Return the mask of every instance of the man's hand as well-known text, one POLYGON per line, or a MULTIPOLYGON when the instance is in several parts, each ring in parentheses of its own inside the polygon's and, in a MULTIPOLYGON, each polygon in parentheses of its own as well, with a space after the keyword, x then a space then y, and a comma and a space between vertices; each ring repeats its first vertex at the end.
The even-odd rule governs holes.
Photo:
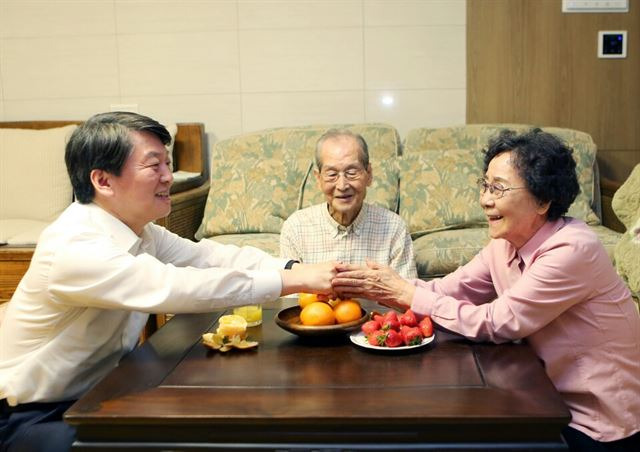
POLYGON ((337 273, 336 267, 338 262, 326 262, 315 264, 305 264, 297 263, 289 270, 281 270, 282 286, 281 296, 302 292, 324 294, 333 296, 332 281, 337 273))
POLYGON ((339 264, 336 268, 339 273, 333 280, 333 290, 342 298, 366 298, 390 307, 399 308, 403 310, 411 306, 415 291, 415 287, 389 267, 367 260, 367 267, 345 264, 339 264))

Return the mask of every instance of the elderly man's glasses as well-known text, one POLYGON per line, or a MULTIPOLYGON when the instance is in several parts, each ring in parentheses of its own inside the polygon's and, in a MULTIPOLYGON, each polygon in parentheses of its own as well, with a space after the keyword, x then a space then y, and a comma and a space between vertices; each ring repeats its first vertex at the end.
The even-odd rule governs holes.
POLYGON ((495 195, 495 198, 498 199, 502 198, 507 191, 515 190, 520 189, 524 189, 527 187, 504 187, 500 184, 495 183, 491 184, 481 177, 477 182, 480 193, 483 194, 489 189, 490 194, 495 195))
POLYGON ((355 181, 361 178, 364 173, 364 169, 360 168, 350 168, 345 171, 341 171, 329 170, 320 172, 321 177, 324 182, 334 182, 338 181, 341 174, 346 180, 351 181, 355 181))

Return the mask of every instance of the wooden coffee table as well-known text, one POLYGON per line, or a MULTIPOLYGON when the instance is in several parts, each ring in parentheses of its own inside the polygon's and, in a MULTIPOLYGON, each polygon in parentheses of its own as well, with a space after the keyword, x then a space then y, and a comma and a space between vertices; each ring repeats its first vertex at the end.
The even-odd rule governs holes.
POLYGON ((347 451, 372 450, 458 450, 473 448, 511 450, 562 450, 560 431, 569 421, 569 413, 536 356, 526 344, 476 344, 439 330, 433 343, 411 353, 377 353, 355 346, 347 338, 304 340, 281 329, 272 320, 279 310, 296 302, 288 298, 265 306, 263 325, 250 329, 248 334, 260 342, 258 349, 220 353, 209 350, 200 343, 201 333, 216 329, 216 319, 225 312, 175 316, 66 413, 66 421, 77 427, 76 450, 110 450, 139 448, 146 450, 267 450, 290 451, 315 450, 347 451))

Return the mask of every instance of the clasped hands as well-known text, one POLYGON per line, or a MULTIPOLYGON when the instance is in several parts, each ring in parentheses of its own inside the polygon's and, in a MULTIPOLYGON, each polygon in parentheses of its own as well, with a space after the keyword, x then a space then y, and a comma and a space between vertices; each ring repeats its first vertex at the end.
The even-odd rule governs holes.
POLYGON ((372 300, 386 306, 403 310, 411 306, 416 286, 403 278, 389 266, 379 264, 368 260, 365 265, 334 263, 335 275, 331 280, 331 293, 323 295, 328 298, 364 298, 372 300))

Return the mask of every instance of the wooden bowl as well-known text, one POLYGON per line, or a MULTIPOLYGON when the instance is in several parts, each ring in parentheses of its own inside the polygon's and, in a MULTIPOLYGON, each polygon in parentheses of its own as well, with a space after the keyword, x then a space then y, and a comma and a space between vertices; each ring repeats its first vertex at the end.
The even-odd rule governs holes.
POLYGON ((305 337, 324 336, 340 335, 351 332, 360 328, 362 324, 369 320, 368 312, 361 308, 362 315, 359 319, 346 323, 322 326, 312 326, 302 325, 300 319, 300 314, 301 310, 300 306, 293 306, 282 310, 275 316, 275 322, 283 329, 297 335, 305 337))

